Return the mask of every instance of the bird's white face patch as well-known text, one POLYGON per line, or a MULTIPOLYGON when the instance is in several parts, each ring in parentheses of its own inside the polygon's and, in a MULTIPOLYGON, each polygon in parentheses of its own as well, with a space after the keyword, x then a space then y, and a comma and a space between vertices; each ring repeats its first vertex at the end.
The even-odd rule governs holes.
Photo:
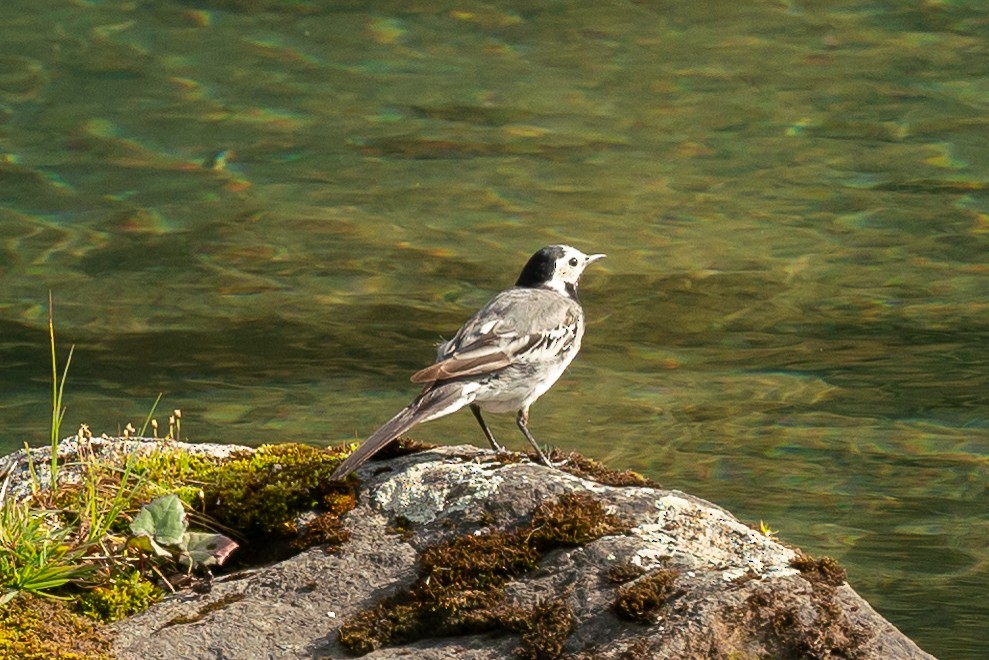
POLYGON ((566 295, 568 285, 572 288, 576 286, 585 268, 590 264, 604 257, 604 254, 587 255, 573 247, 563 245, 562 254, 555 262, 552 279, 545 285, 566 295))

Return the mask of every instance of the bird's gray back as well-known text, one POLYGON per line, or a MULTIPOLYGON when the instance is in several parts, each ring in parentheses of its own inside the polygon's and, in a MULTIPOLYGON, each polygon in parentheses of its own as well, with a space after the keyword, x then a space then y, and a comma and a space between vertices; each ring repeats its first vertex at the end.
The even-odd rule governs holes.
POLYGON ((577 323, 582 327, 583 312, 579 302, 550 289, 515 287, 501 292, 488 301, 483 307, 468 320, 452 339, 440 345, 437 354, 437 360, 446 359, 462 347, 469 345, 493 331, 500 335, 513 334, 518 337, 522 337, 547 333, 559 328, 577 323))

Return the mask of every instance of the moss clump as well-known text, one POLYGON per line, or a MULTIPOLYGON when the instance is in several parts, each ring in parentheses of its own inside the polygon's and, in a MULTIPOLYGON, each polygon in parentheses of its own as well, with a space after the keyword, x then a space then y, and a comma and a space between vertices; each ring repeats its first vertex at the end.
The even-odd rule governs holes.
POLYGON ((21 595, 0 609, 0 657, 24 660, 49 660, 54 657, 63 660, 109 660, 113 657, 111 653, 111 640, 105 630, 94 621, 73 612, 70 605, 63 601, 21 595))
POLYGON ((810 594, 810 606, 803 605, 791 596, 777 591, 761 590, 752 594, 746 601, 750 609, 748 618, 764 636, 766 649, 776 658, 783 660, 803 660, 809 658, 853 658, 862 657, 862 648, 869 636, 868 631, 849 617, 835 596, 835 588, 820 582, 810 594))
POLYGON ((514 576, 520 575, 535 568, 541 555, 539 549, 520 535, 521 530, 509 531, 494 531, 476 536, 470 535, 456 538, 425 549, 420 559, 421 572, 425 573, 427 578, 421 586, 421 593, 436 600, 448 598, 461 587, 476 589, 502 585, 514 576))
POLYGON ((534 511, 530 525, 532 540, 537 545, 545 545, 548 549, 562 545, 582 545, 601 537, 625 529, 616 516, 605 513, 601 503, 589 495, 580 493, 568 493, 559 498, 558 504, 538 507, 534 511))
MULTIPOLYGON (((585 479, 606 485, 618 487, 640 487, 661 488, 660 484, 636 472, 628 470, 612 470, 601 463, 576 452, 564 452, 558 449, 553 449, 545 455, 563 471, 585 479)), ((518 464, 527 460, 531 463, 541 464, 541 459, 535 452, 519 453, 506 450, 498 453, 493 457, 485 460, 497 461, 502 464, 518 464)), ((477 460, 476 454, 472 453, 453 454, 462 460, 472 461, 477 460)))
POLYGON ((293 533, 292 520, 300 512, 321 507, 327 497, 335 493, 352 493, 352 487, 330 481, 330 476, 341 460, 341 453, 335 450, 290 443, 278 445, 265 445, 246 455, 220 464, 204 487, 206 512, 222 524, 245 534, 278 532, 293 533))
POLYGON ((831 586, 839 586, 847 581, 847 571, 834 558, 825 556, 817 559, 801 553, 792 561, 790 565, 800 571, 803 576, 812 582, 825 584, 831 586))
POLYGON ((203 486, 212 480, 223 460, 216 457, 173 449, 163 445, 159 451, 138 454, 130 458, 133 475, 141 481, 143 494, 141 500, 147 502, 162 494, 176 494, 186 506, 193 510, 202 508, 203 486))
POLYGON ((841 603, 836 589, 846 582, 847 573, 833 558, 824 557, 817 559, 801 553, 791 564, 810 585, 808 604, 784 592, 766 589, 754 592, 746 601, 749 610, 747 617, 765 635, 765 644, 774 656, 787 660, 809 658, 860 658, 862 649, 869 636, 867 629, 850 617, 841 603))
POLYGON ((104 622, 112 622, 143 611, 162 598, 164 592, 136 571, 128 575, 113 578, 107 583, 89 590, 79 597, 77 604, 80 612, 94 619, 104 622))
POLYGON ((624 584, 640 577, 647 572, 644 568, 636 564, 629 562, 617 564, 610 567, 607 572, 607 579, 614 584, 624 584))
POLYGON ((282 559, 310 546, 322 543, 337 547, 350 538, 339 518, 356 505, 355 484, 330 481, 330 476, 347 452, 342 448, 323 448, 293 443, 260 446, 256 450, 238 452, 227 458, 208 457, 165 447, 159 451, 134 457, 132 471, 152 487, 144 489, 154 495, 166 492, 178 494, 188 508, 199 511, 222 528, 236 535, 242 546, 231 560, 238 565, 249 565, 282 559), (299 515, 308 511, 321 512, 300 532, 295 523, 299 515))
POLYGON ((379 461, 389 460, 395 458, 436 448, 438 446, 434 444, 425 443, 403 436, 387 444, 380 450, 374 454, 370 460, 379 461))
POLYGON ((612 607, 618 615, 626 619, 643 623, 650 623, 654 622, 659 611, 671 598, 681 594, 676 588, 675 583, 679 572, 669 569, 661 569, 642 577, 628 585, 620 588, 612 607))
POLYGON ((344 623, 338 633, 339 641, 355 653, 364 654, 382 647, 435 636, 479 633, 498 629, 522 632, 524 653, 528 657, 548 658, 552 648, 561 648, 572 627, 559 604, 521 614, 519 609, 507 606, 504 587, 511 580, 536 568, 542 556, 554 548, 584 544, 606 535, 625 531, 629 528, 615 517, 606 513, 600 503, 587 494, 565 494, 556 501, 542 504, 534 511, 530 524, 513 530, 497 530, 477 535, 470 534, 443 542, 426 549, 420 558, 419 577, 411 587, 381 601, 374 607, 359 613, 344 623), (524 627, 522 621, 531 618, 531 627, 524 627))
POLYGON ((290 543, 293 548, 300 550, 317 545, 326 545, 326 552, 334 552, 350 539, 351 534, 344 526, 339 514, 329 511, 318 515, 309 521, 300 535, 290 543))
POLYGON ((295 533, 291 523, 300 512, 313 509, 323 509, 339 515, 355 506, 354 487, 329 481, 330 476, 345 454, 340 448, 322 448, 294 443, 261 446, 253 451, 246 451, 224 460, 163 447, 161 451, 135 457, 133 467, 134 474, 155 485, 153 490, 178 494, 187 506, 200 510, 224 526, 248 536, 257 533, 295 533))
POLYGON ((340 516, 355 508, 357 503, 356 494, 354 490, 350 488, 342 488, 338 489, 327 489, 331 491, 324 495, 321 504, 322 508, 328 513, 338 516, 340 516))
POLYGON ((351 533, 345 528, 341 517, 356 506, 357 502, 356 495, 353 486, 326 484, 326 488, 332 491, 323 496, 321 506, 323 513, 318 514, 306 524, 305 528, 297 538, 293 540, 291 544, 294 549, 301 550, 319 544, 326 545, 326 552, 334 552, 350 539, 351 533))
POLYGON ((531 608, 513 608, 503 611, 500 621, 505 628, 521 634, 521 644, 515 651, 515 655, 523 660, 551 660, 560 656, 566 641, 573 629, 575 621, 572 609, 564 599, 555 599, 544 603, 538 604, 531 608))
MULTIPOLYGON (((547 456, 553 463, 561 463, 560 469, 573 475, 607 485, 619 487, 644 487, 659 488, 660 484, 633 471, 627 470, 621 471, 609 469, 601 463, 575 452, 563 452, 554 448, 547 456)), ((538 462, 538 456, 532 451, 527 457, 534 462, 538 462)))

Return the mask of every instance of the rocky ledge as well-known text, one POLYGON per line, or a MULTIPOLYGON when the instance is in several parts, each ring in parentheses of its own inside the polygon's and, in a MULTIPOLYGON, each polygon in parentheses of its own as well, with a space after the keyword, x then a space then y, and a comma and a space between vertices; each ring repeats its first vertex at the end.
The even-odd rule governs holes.
POLYGON ((883 618, 845 582, 845 573, 833 560, 811 558, 738 521, 722 508, 684 493, 650 486, 612 485, 470 447, 452 447, 421 452, 368 464, 359 473, 358 505, 343 518, 351 538, 331 552, 315 547, 287 560, 253 571, 216 577, 209 594, 180 593, 117 625, 114 652, 121 659, 217 659, 389 657, 444 658, 931 658, 883 618))

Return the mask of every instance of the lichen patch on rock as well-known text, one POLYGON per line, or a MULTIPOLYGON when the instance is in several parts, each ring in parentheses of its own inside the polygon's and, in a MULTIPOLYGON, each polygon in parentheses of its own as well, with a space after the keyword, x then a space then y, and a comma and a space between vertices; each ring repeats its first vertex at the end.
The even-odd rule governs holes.
POLYGON ((413 523, 430 523, 443 512, 462 511, 473 503, 484 500, 497 491, 504 479, 490 464, 467 462, 450 462, 442 479, 430 478, 435 471, 431 469, 432 464, 414 464, 402 472, 392 475, 380 482, 373 494, 373 503, 378 509, 389 514, 402 516, 413 523))

